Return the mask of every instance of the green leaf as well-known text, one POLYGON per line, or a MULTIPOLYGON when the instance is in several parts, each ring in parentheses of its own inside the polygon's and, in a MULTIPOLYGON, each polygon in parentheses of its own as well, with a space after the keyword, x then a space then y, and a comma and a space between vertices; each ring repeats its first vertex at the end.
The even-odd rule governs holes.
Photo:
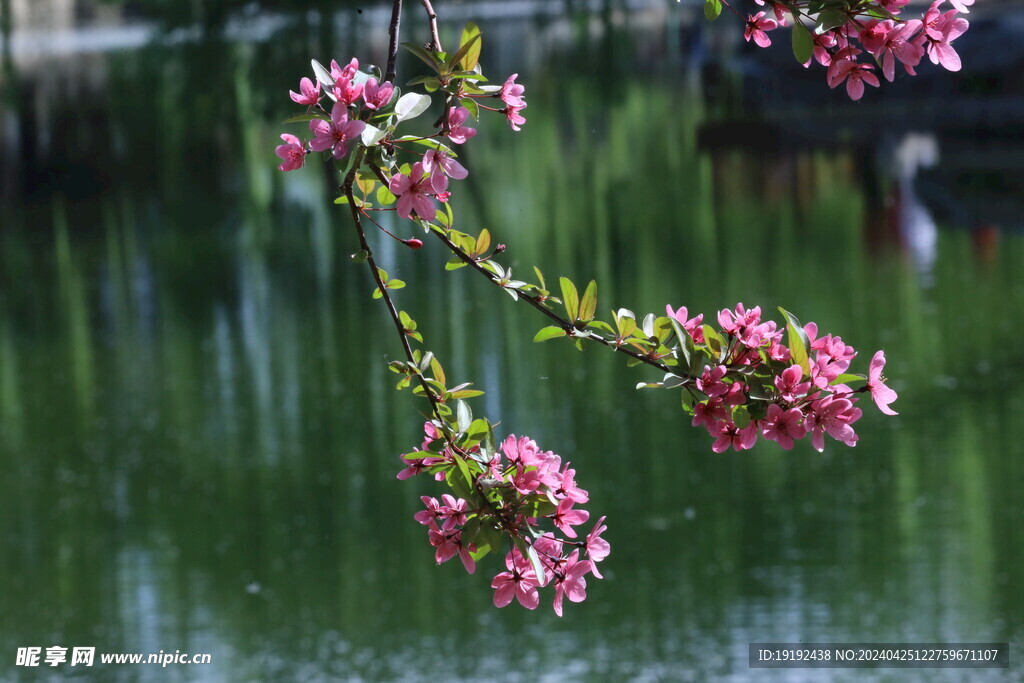
POLYGON ((741 405, 733 408, 732 415, 733 422, 738 429, 743 429, 750 423, 750 415, 746 407, 741 405))
MULTIPOLYGON (((395 140, 395 142, 409 142, 444 151, 447 156, 457 157, 458 155, 452 148, 436 140, 417 136, 407 135, 395 140)), ((404 173, 408 174, 408 170, 405 170, 404 173)))
POLYGON ((435 72, 440 73, 441 62, 435 57, 433 53, 416 44, 407 42, 402 44, 402 47, 416 56, 433 69, 435 72))
POLYGON ((480 390, 475 390, 465 389, 463 390, 453 391, 450 396, 455 399, 464 399, 477 397, 486 393, 480 390))
POLYGON ((844 384, 852 382, 863 381, 867 379, 863 374, 841 374, 831 381, 829 385, 844 384))
POLYGON ((369 124, 366 124, 361 135, 361 140, 364 146, 370 147, 377 144, 380 140, 384 138, 386 134, 386 130, 379 129, 369 124))
POLYGON ((339 197, 334 200, 334 204, 340 205, 344 205, 349 203, 348 197, 343 195, 344 196, 339 197))
POLYGON ((477 103, 473 98, 464 97, 459 99, 459 104, 467 109, 473 117, 475 119, 479 120, 479 107, 477 103))
POLYGON ((579 296, 576 286, 567 277, 560 277, 561 290, 563 295, 563 300, 568 316, 571 321, 575 321, 578 319, 579 307, 579 296))
POLYGON ((538 278, 540 285, 541 289, 546 290, 546 286, 544 277, 542 273, 538 267, 534 266, 534 271, 538 278))
MULTIPOLYGON (((469 499, 473 493, 470 485, 466 480, 461 468, 455 467, 448 469, 445 478, 446 482, 453 491, 457 497, 469 499)), ((454 457, 461 461, 460 456, 456 455, 454 457)), ((465 468, 465 463, 463 460, 462 464, 465 468)))
POLYGON ((820 34, 833 29, 843 26, 849 21, 849 17, 847 13, 841 9, 832 7, 823 10, 819 13, 816 19, 815 30, 820 34))
POLYGON ((468 45, 469 47, 462 56, 460 65, 463 70, 471 71, 477 68, 482 47, 482 38, 480 30, 474 22, 468 22, 462 32, 460 39, 460 52, 462 52, 464 47, 468 45))
POLYGON ((324 94, 333 101, 337 101, 337 98, 331 93, 330 88, 335 82, 328 69, 314 59, 311 63, 312 68, 316 77, 320 82, 323 87, 324 94))
POLYGON ((792 362, 800 366, 804 372, 804 376, 810 376, 809 354, 810 352, 810 341, 799 320, 794 316, 783 308, 779 307, 779 309, 787 319, 787 345, 789 348, 792 362))
POLYGON ((797 20, 792 29, 792 50, 797 62, 801 64, 805 64, 812 58, 813 54, 814 41, 812 36, 808 29, 801 23, 797 20))
POLYGON ((479 255, 484 253, 489 249, 491 242, 491 237, 489 231, 484 227, 476 240, 475 254, 479 255))
POLYGON ((591 280, 588 285, 579 304, 579 319, 583 322, 588 323, 595 318, 597 302, 597 291, 598 287, 595 280, 591 280))
POLYGON ((453 71, 457 65, 469 56, 470 51, 475 51, 474 61, 473 66, 468 67, 461 63, 462 69, 471 70, 479 58, 481 46, 481 35, 478 29, 467 37, 467 32, 469 25, 468 26, 464 29, 459 49, 449 58, 447 63, 449 71, 453 71))
POLYGON ((720 14, 722 10, 722 4, 720 0, 705 0, 704 9, 704 16, 710 21, 716 19, 720 14))
POLYGON ((391 192, 387 186, 383 185, 377 189, 376 198, 378 203, 385 206, 390 204, 396 201, 396 196, 391 192))
POLYGON ((468 264, 456 256, 452 256, 449 260, 445 265, 445 271, 451 271, 467 266, 468 264))
POLYGON ((460 431, 466 431, 473 420, 472 410, 466 402, 461 400, 457 402, 457 407, 456 411, 457 415, 457 425, 460 431))
POLYGON ((379 299, 383 297, 383 293, 379 287, 376 287, 373 292, 372 297, 374 300, 379 299))
POLYGON ((707 346, 719 359, 727 348, 726 342, 714 328, 706 323, 703 327, 705 341, 707 346))
POLYGON ((364 249, 360 249, 360 250, 352 254, 350 258, 355 263, 362 263, 366 261, 369 256, 369 252, 364 249))
POLYGON ((431 103, 431 98, 427 95, 416 93, 407 93, 398 100, 395 105, 395 114, 398 121, 402 121, 409 120, 418 116, 427 110, 431 103))
POLYGON ((537 333, 533 339, 534 342, 541 342, 563 336, 567 336, 565 330, 557 326, 548 326, 543 328, 537 333))
POLYGON ((430 75, 425 75, 414 78, 407 82, 407 86, 420 85, 420 84, 433 86, 435 90, 440 84, 440 83, 436 76, 430 75))
POLYGON ((391 289, 400 289, 405 287, 406 283, 399 279, 392 279, 385 283, 386 288, 391 289))
POLYGON ((330 120, 330 116, 317 112, 315 113, 306 113, 293 115, 285 119, 282 123, 285 124, 301 122, 307 122, 313 120, 330 120))

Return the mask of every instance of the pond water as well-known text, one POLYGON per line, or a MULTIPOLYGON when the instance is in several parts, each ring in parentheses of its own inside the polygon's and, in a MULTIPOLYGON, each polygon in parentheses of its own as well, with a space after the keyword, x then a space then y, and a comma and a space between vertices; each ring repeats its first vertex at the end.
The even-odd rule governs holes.
MULTIPOLYGON (((439 243, 413 253, 373 236, 382 266, 413 285, 399 294, 456 381, 472 381, 488 393, 475 404, 507 433, 528 434, 575 464, 593 515, 607 515, 612 553, 582 604, 567 606, 565 617, 491 605, 494 557, 470 577, 454 562, 438 567, 415 514, 432 482, 396 480, 400 455, 420 442, 421 408, 385 368, 401 352, 363 268, 346 258, 358 248, 344 212, 331 203, 336 179, 316 161, 300 173, 280 174, 272 151, 310 58, 384 62, 385 15, 377 11, 248 17, 220 36, 112 24, 96 48, 26 50, 23 25, 5 42, 0 219, 0 541, 0 676, 14 679, 54 673, 13 666, 19 646, 95 646, 98 652, 210 652, 210 665, 61 667, 57 674, 102 680, 966 680, 960 670, 754 671, 747 664, 748 642, 1011 642, 1011 670, 969 671, 971 680, 1023 680, 1014 661, 1024 637, 1022 586, 1024 315, 1020 113, 998 64, 969 65, 985 44, 983 13, 960 75, 924 71, 911 95, 872 93, 857 107, 822 82, 780 98, 736 40, 737 22, 708 29, 673 2, 582 14, 516 3, 516 15, 481 9, 485 67, 496 76, 518 71, 530 103, 523 132, 486 120, 462 159, 472 172, 456 198, 460 221, 491 230, 515 271, 600 281, 601 307, 660 312, 666 303, 709 314, 740 301, 772 312, 779 304, 870 354, 884 347, 899 418, 866 411, 856 449, 830 441, 825 452, 760 443, 750 452, 713 454, 706 433, 690 427, 674 393, 633 391, 652 376, 604 349, 530 342, 544 320, 465 269, 447 273, 439 243)), ((405 39, 427 40, 419 15, 408 11, 405 39)), ((402 58, 400 81, 418 73, 415 60, 402 58)), ((450 15, 463 22, 473 5, 459 5, 450 15)))

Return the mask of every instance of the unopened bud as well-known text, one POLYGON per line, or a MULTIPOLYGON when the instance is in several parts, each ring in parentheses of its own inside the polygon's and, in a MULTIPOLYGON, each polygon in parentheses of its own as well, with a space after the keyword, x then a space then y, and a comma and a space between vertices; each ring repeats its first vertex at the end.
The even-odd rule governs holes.
POLYGON ((499 254, 505 251, 507 247, 506 246, 505 244, 498 244, 495 248, 493 253, 495 254, 499 254))
POLYGON ((401 240, 403 244, 414 250, 423 247, 423 242, 416 238, 410 238, 408 239, 401 240))

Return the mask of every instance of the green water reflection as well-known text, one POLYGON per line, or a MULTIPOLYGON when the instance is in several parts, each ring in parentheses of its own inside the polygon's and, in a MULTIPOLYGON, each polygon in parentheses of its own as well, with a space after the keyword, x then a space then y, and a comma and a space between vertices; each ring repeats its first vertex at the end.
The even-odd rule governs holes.
MULTIPOLYGON (((376 243, 384 267, 418 286, 399 293, 457 380, 473 380, 488 392, 479 409, 575 462, 595 514, 607 514, 614 553, 586 603, 569 607, 566 617, 490 607, 489 564, 471 578, 455 566, 435 567, 421 527, 411 520, 430 482, 397 482, 398 455, 419 441, 418 403, 393 391, 385 362, 399 352, 363 271, 346 261, 356 242, 330 200, 332 179, 327 173, 278 174, 271 151, 308 52, 347 58, 351 42, 301 22, 270 42, 162 45, 92 57, 96 82, 73 85, 73 104, 20 73, 19 116, 65 141, 39 147, 4 200, 0 252, 0 501, 4 601, 0 602, 0 652, 7 672, 18 646, 96 646, 100 652, 211 652, 215 663, 204 670, 94 670, 95 677, 259 680, 468 678, 654 680, 747 678, 746 647, 750 641, 1022 641, 1021 524, 1024 296, 1022 236, 1004 232, 996 250, 979 250, 967 231, 942 224, 926 275, 896 239, 877 236, 860 150, 794 151, 773 155, 697 150, 698 131, 714 114, 676 64, 676 47, 667 30, 614 34, 612 53, 586 42, 572 55, 536 40, 497 52, 500 69, 521 71, 531 99, 526 128, 518 136, 492 120, 467 150, 460 218, 492 230, 513 267, 601 280, 603 305, 657 311, 668 303, 708 312, 740 302, 788 308, 868 352, 885 347, 901 415, 888 421, 868 410, 857 449, 780 451, 766 443, 747 453, 712 454, 706 434, 690 428, 672 395, 632 391, 643 375, 606 351, 529 343, 541 319, 463 271, 447 274, 434 244, 416 253, 376 243), (526 69, 512 60, 517 50, 548 66, 526 69), (568 75, 582 64, 600 65, 600 74, 568 75)), ((937 680, 928 670, 893 680, 937 680)))

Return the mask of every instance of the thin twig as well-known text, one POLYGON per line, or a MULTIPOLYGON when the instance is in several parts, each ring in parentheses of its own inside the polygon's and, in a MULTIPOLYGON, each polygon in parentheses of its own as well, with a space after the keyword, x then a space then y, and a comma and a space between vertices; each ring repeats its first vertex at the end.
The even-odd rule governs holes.
POLYGON ((396 77, 396 68, 400 25, 402 5, 402 0, 394 0, 393 5, 391 21, 389 27, 389 48, 387 64, 384 82, 392 82, 396 77))
MULTIPOLYGON (((549 318, 570 335, 582 339, 589 339, 613 349, 664 372, 669 372, 684 377, 691 378, 688 374, 682 373, 656 360, 622 345, 615 340, 609 339, 589 330, 586 337, 575 335, 579 331, 571 321, 562 317, 545 306, 540 297, 516 290, 519 299, 525 301, 549 318)), ((482 274, 499 287, 504 288, 492 272, 485 268, 475 259, 461 249, 444 235, 435 231, 434 234, 461 260, 482 274)))
MULTIPOLYGON (((397 309, 387 290, 383 281, 369 245, 362 224, 360 210, 356 204, 352 189, 356 174, 362 162, 365 150, 360 150, 357 157, 354 161, 352 168, 343 181, 342 189, 348 201, 361 248, 367 255, 366 262, 377 285, 399 335, 405 355, 410 364, 417 366, 416 360, 397 309)), ((430 403, 433 415, 440 420, 441 416, 437 398, 433 390, 427 382, 422 373, 417 372, 417 377, 430 403)))
POLYGON ((434 51, 439 52, 443 51, 440 40, 437 23, 437 16, 431 4, 430 0, 420 0, 426 12, 429 21, 434 51))

